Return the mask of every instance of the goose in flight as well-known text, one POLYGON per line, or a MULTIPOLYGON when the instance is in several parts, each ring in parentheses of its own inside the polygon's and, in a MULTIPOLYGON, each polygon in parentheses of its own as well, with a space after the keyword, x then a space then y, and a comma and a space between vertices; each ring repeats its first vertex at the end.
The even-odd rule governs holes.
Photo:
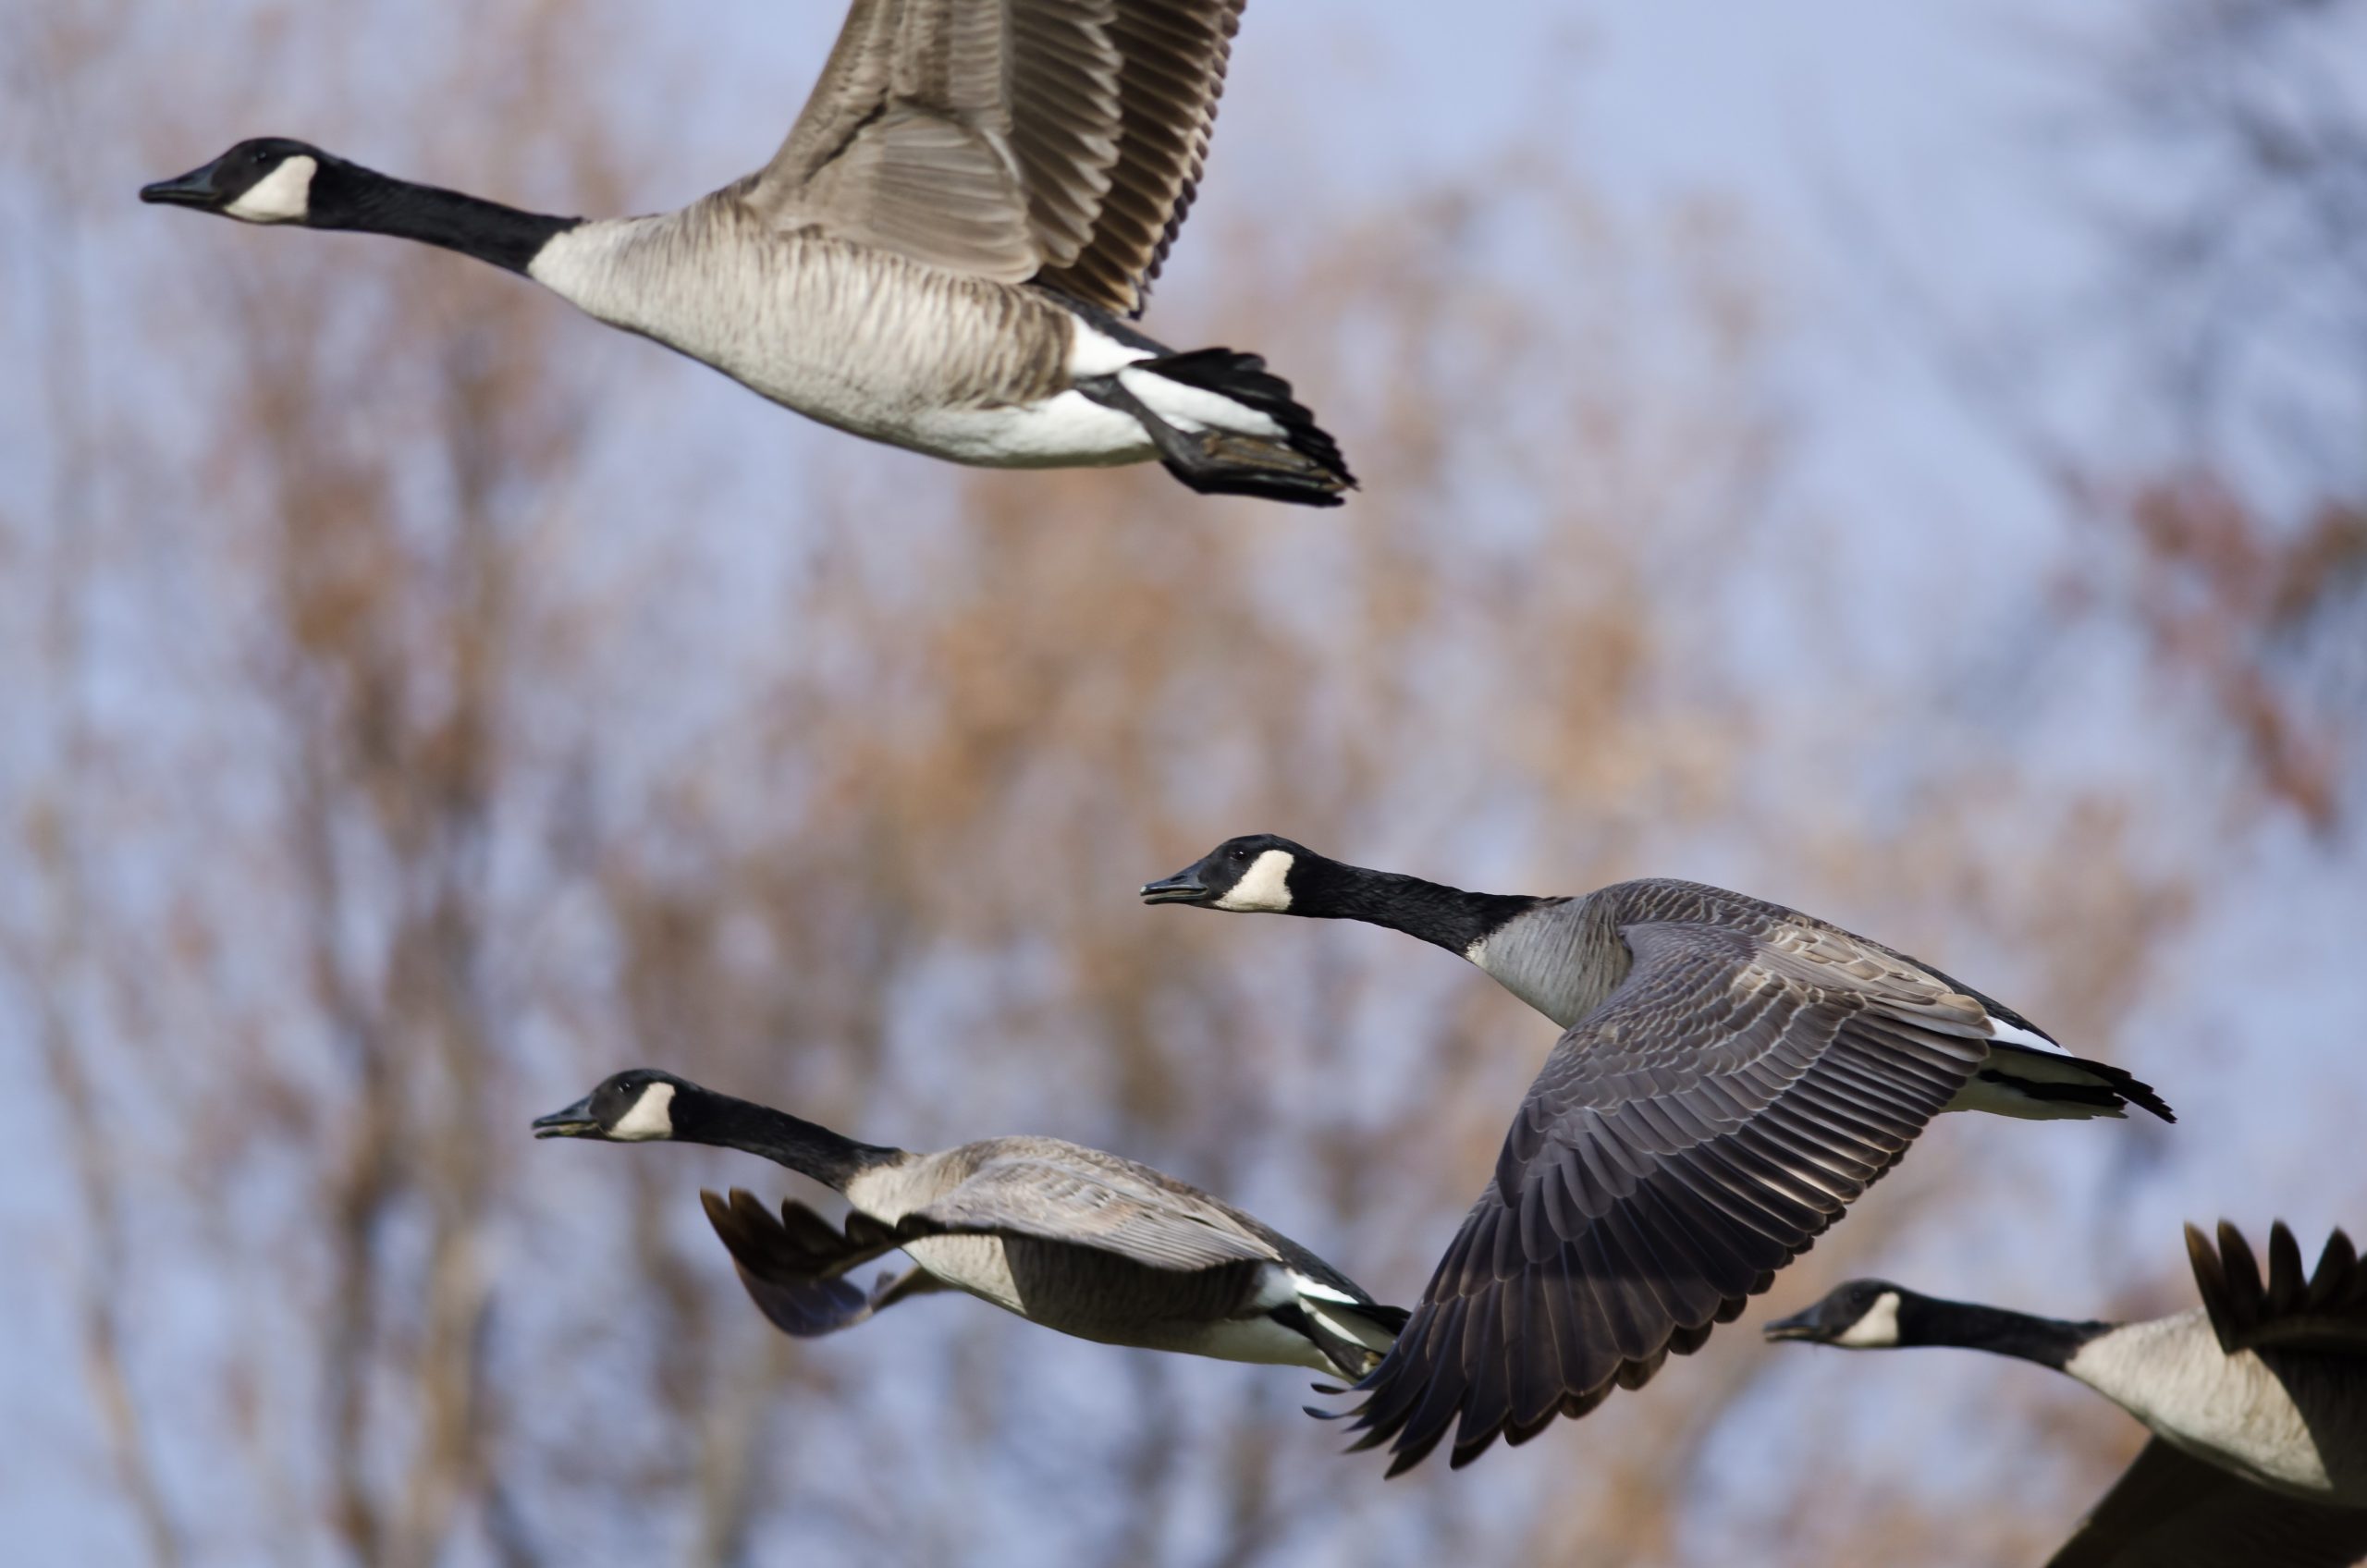
POLYGON ((2026 1359, 2065 1373, 2128 1410, 2155 1435, 2054 1558, 2049 1568, 2342 1568, 2367 1558, 2367 1274, 2345 1233, 2334 1231, 2313 1272, 2305 1274, 2298 1243, 2282 1221, 2272 1227, 2266 1280, 2248 1243, 2223 1220, 2215 1246, 2191 1224, 2185 1234, 2202 1306, 2163 1318, 2128 1324, 2061 1320, 1924 1296, 1882 1280, 1850 1280, 1805 1311, 1766 1325, 1767 1338, 1859 1349, 1947 1345, 2026 1359))
POLYGON ((777 1216, 745 1191, 701 1198, 754 1303, 785 1333, 808 1338, 848 1328, 912 1295, 950 1289, 968 1293, 1031 1321, 1086 1340, 1361 1378, 1378 1363, 1405 1321, 1406 1310, 1382 1305, 1321 1258, 1252 1217, 1150 1167, 1047 1136, 1000 1137, 926 1155, 860 1143, 779 1110, 716 1093, 670 1073, 639 1068, 613 1075, 576 1102, 532 1123, 537 1138, 695 1142, 760 1155, 844 1194, 852 1209, 842 1230, 792 1200, 777 1216), (917 1266, 863 1288, 848 1277, 860 1267, 899 1249, 917 1266))
POLYGON ((1662 878, 1620 883, 1576 899, 1480 894, 1334 862, 1271 834, 1230 839, 1187 870, 1143 888, 1146 901, 1363 921, 1409 933, 1464 957, 1564 1029, 1514 1118, 1491 1179, 1443 1256, 1396 1348, 1361 1385, 1360 1446, 1392 1442, 1392 1475, 1410 1468, 1453 1431, 1452 1464, 1467 1464, 1500 1436, 1515 1444, 1653 1376, 1669 1354, 1694 1352, 1902 1157, 1932 1115, 1957 1109, 2038 1119, 2119 1117, 2128 1104, 2175 1120, 2152 1090, 2120 1069, 2074 1057, 2016 1011, 1909 956, 1784 907, 1707 886, 1662 878))
POLYGON ((1233 35, 1246 0, 855 0, 816 86, 784 142, 763 169, 674 212, 613 220, 549 216, 388 177, 288 137, 247 140, 192 173, 144 187, 141 197, 243 220, 393 235, 457 251, 534 279, 602 322, 656 339, 791 409, 849 433, 967 464, 1026 469, 1159 461, 1193 489, 1331 507, 1355 484, 1333 442, 1257 356, 1212 348, 1177 353, 1133 327, 1200 179, 1233 35))

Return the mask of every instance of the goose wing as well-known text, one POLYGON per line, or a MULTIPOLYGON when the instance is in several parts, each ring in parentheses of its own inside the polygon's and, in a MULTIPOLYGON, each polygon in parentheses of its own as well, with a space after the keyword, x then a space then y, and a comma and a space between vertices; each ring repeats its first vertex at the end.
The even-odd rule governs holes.
POLYGON ((805 227, 1000 282, 1039 279, 1099 307, 1136 312, 1194 195, 1208 143, 1232 40, 1245 0, 855 0, 818 84, 779 153, 742 193, 746 202, 783 227, 805 227))
POLYGON ((1280 1261, 1276 1248, 1239 1225, 1222 1207, 1205 1197, 1131 1183, 1114 1175, 1036 1156, 990 1158, 953 1189, 903 1217, 895 1229, 903 1237, 954 1233, 978 1233, 1025 1237, 1112 1253, 1151 1268, 1189 1272, 1236 1263, 1280 1261))
POLYGON ((2272 1225, 2268 1274, 2264 1282, 2251 1248, 2232 1224, 2223 1220, 2217 1228, 2217 1248, 2192 1224, 2185 1230, 2197 1286, 2224 1352, 2230 1353, 2273 1348, 2367 1354, 2367 1272, 2346 1233, 2334 1230, 2312 1273, 2305 1274, 2298 1243, 2282 1220, 2272 1225))
POLYGON ((1466 1218, 1392 1354, 1359 1388, 1368 1396, 1355 1414, 1364 1447, 1393 1439, 1392 1474, 1415 1464, 1454 1427, 1453 1464, 1465 1464, 1502 1434, 1522 1442, 1559 1415, 1583 1415, 1617 1386, 1639 1387, 1672 1352, 1694 1351, 1892 1166, 1984 1057, 1987 1023, 1981 1005, 1880 949, 1831 929, 1775 923, 1755 933, 1716 925, 1656 921, 1620 928, 1634 965, 1603 1002, 1565 1032, 1528 1091, 1507 1135, 1492 1182, 1466 1218))
POLYGON ((2048 1568, 2246 1568, 2273 1562, 2280 1568, 2345 1568, 2367 1556, 2367 1511, 2329 1508, 2283 1497, 2182 1452, 2154 1437, 2049 1562, 2048 1568))
POLYGON ((853 1326, 897 1301, 940 1288, 934 1277, 916 1268, 898 1276, 883 1272, 868 1291, 844 1277, 847 1272, 897 1246, 896 1239, 873 1221, 852 1215, 844 1232, 802 1204, 785 1199, 778 1219, 749 1192, 734 1188, 727 1200, 703 1189, 700 1198, 711 1224, 730 1253, 745 1290, 769 1320, 792 1337, 816 1337, 853 1326))

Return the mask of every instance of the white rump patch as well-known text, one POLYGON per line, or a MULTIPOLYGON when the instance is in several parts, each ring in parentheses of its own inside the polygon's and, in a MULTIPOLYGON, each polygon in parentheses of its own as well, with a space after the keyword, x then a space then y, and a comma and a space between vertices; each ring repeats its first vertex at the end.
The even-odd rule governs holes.
POLYGON ((1279 440, 1286 435, 1283 426, 1270 416, 1221 393, 1175 381, 1154 371, 1123 371, 1119 377, 1123 386, 1162 420, 1187 432, 1213 429, 1279 440))
POLYGON ((1874 1305, 1842 1334, 1830 1342, 1846 1348, 1893 1348, 1899 1343, 1898 1313, 1901 1296, 1895 1291, 1885 1291, 1877 1299, 1874 1305))
POLYGON ((619 1141, 651 1141, 670 1138, 673 1131, 670 1116, 670 1104, 675 1095, 675 1084, 656 1081, 647 1087, 628 1112, 608 1133, 609 1139, 619 1141))
POLYGON ((1074 318, 1074 336, 1067 367, 1072 380, 1109 374, 1134 362, 1153 357, 1149 351, 1128 345, 1095 327, 1081 317, 1074 318))
POLYGON ((1233 912, 1285 913, 1292 906, 1288 880, 1295 857, 1287 851, 1270 849, 1261 853, 1246 873, 1213 904, 1215 908, 1233 912))
POLYGON ((1298 1295, 1306 1299, 1327 1301, 1354 1306, 1362 1305, 1351 1294, 1322 1284, 1294 1272, 1289 1277, 1298 1295))
POLYGON ((315 158, 299 153, 289 157, 223 209, 225 214, 249 223, 272 224, 301 221, 308 214, 310 187, 318 167, 315 158))
POLYGON ((2011 1024, 1991 1013, 1989 1020, 1992 1040, 2067 1058, 2070 1053, 2064 1047, 2033 1031, 2011 1024))

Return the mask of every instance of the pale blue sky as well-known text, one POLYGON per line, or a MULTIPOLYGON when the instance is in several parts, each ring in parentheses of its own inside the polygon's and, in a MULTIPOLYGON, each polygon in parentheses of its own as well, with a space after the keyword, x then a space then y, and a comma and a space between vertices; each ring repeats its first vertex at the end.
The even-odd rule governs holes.
MULTIPOLYGON (((1638 227, 1704 196, 1737 210, 1775 306, 1772 376, 1800 441, 1771 510, 1776 548, 1829 549, 1850 614, 1816 628, 1834 666, 1857 658, 1893 680, 1928 682, 1963 747, 2009 729, 2035 767, 2074 781, 2131 777, 2159 767, 2176 718, 2110 640, 2068 639, 2045 623, 2045 592, 2072 542, 2063 510, 1940 372, 1932 350, 1954 330, 2029 372, 2017 406, 2132 461, 2157 452, 2164 433, 2124 424, 2115 394, 2131 370, 2081 341, 2077 306, 2101 275, 2094 235, 2048 129, 2071 78, 2033 0, 1920 5, 1841 0, 1751 6, 1694 0, 1621 6, 1500 0, 1446 7, 1405 0, 1257 0, 1246 18, 1206 190, 1147 325, 1226 264, 1211 238, 1236 222, 1344 206, 1412 171, 1484 181, 1486 160, 1523 141, 1561 147, 1638 227), (1919 634, 1942 608, 1952 626, 1994 629, 1936 652, 1919 634)), ((2349 951, 2367 909, 2356 845, 2314 843, 2289 825, 2236 831, 2203 778, 2139 830, 2217 840, 2218 887, 2121 1038, 2157 1032, 2194 1071, 2165 1089, 2185 1118, 2158 1160, 2125 1182, 2101 1180, 2107 1164, 2136 1158, 2105 1140, 2032 1138, 2014 1124, 1945 1127, 2010 1171, 1989 1225, 2030 1261, 2010 1286, 2054 1290, 2065 1311, 2094 1299, 2115 1274, 2171 1247, 2183 1218, 2288 1216, 2304 1233, 2361 1216, 2361 1180, 2326 1181, 2327 1155, 2367 1113, 2367 1058, 2358 1048, 2367 974, 2349 951), (2119 1238, 2103 1245, 2096 1194, 2110 1189, 2119 1238)), ((0 1102, 0 1226, 18 1265, 0 1278, 0 1392, 22 1432, 0 1495, 27 1561, 101 1561, 121 1546, 61 1292, 74 1239, 55 1225, 62 1158, 31 1096, 0 1102)), ((583 88, 632 96, 671 139, 639 201, 666 206, 753 167, 779 137, 840 18, 830 0, 709 0, 650 10, 644 78, 583 88)), ((777 461, 843 438, 787 419, 716 377, 645 357, 634 365, 653 429, 703 427, 777 461)), ((792 537, 748 529, 714 562, 719 616, 756 616, 770 576, 742 552, 797 548, 792 537)), ((1884 1267, 1930 1289, 1972 1292, 1944 1237, 1908 1243, 1884 1267)), ((1785 789, 1814 789, 1814 728, 1851 723, 1846 704, 1804 704, 1785 789)), ((1749 610, 1737 657, 1757 658, 1818 612, 1778 604, 1749 610)), ((1538 1484, 1584 1446, 1575 1440, 1490 1457, 1504 1484, 1538 1484)), ((1735 842, 1708 838, 1665 871, 1738 880, 1735 842)), ((153 168, 120 168, 127 244, 172 243, 129 194, 153 168)), ((767 468, 752 461, 745 480, 718 480, 718 505, 763 511, 767 468)), ((1760 1475, 1747 1439, 1780 1436, 1776 1409, 1736 1437, 1730 1470, 1745 1491, 1760 1475)), ((1981 1371, 1944 1366, 1930 1375, 1931 1410, 1948 1410, 1981 1371)), ((1590 280, 1533 251, 1509 259, 1573 291, 1590 280)), ((1776 1406, 1830 1370, 1804 1361, 1770 1386, 1776 1406)), ((269 103, 215 141, 284 126, 269 103)), ((39 458, 19 447, 0 485, 15 491, 39 458)), ((2118 2, 2082 8, 2099 30, 2130 7, 2118 2)), ((0 1033, 22 1055, 20 1009, 0 1033)), ((1990 974, 1975 951, 1954 966, 1990 974)))

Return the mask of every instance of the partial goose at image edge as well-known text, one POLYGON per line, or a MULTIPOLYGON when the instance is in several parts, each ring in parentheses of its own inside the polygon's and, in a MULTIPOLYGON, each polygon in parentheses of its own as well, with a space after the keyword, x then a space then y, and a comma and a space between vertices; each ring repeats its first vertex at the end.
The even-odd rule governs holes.
POLYGON ((2239 1231, 2223 1219, 2214 1243, 2193 1224, 2184 1233, 2201 1306, 2148 1321, 2066 1320, 1924 1295, 1880 1279, 1858 1279, 1834 1287, 1806 1309, 1763 1326, 1766 1339, 1860 1350, 1931 1347, 1968 1349, 2032 1362, 2072 1377, 2129 1412, 2154 1436, 2052 1559, 2051 1568, 2343 1568, 2367 1558, 2367 1274, 2345 1231, 2333 1231, 2313 1271, 2305 1271, 2297 1242, 2282 1220, 2272 1224, 2266 1276, 2239 1231))

